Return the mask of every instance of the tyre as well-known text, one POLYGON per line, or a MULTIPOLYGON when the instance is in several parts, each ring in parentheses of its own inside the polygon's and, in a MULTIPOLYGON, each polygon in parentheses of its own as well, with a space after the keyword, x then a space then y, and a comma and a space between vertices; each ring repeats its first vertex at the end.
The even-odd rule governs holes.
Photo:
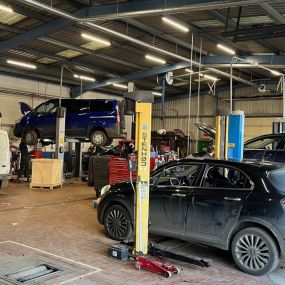
POLYGON ((107 140, 107 136, 106 135, 103 131, 96 130, 92 132, 90 136, 90 141, 93 145, 98 146, 102 146, 106 145, 107 140))
POLYGON ((25 130, 24 136, 25 137, 23 137, 27 145, 36 145, 38 142, 39 137, 36 131, 31 129, 26 131, 25 130))
POLYGON ((104 226, 106 234, 109 238, 116 240, 121 240, 128 239, 130 238, 132 234, 132 230, 131 219, 129 214, 126 210, 125 208, 120 205, 113 205, 107 209, 104 219, 104 226))
POLYGON ((274 270, 275 270, 279 263, 279 254, 277 246, 275 242, 271 236, 265 231, 259 228, 254 227, 250 227, 242 230, 236 234, 232 242, 231 249, 232 255, 236 265, 243 271, 247 273, 252 275, 259 276, 269 273, 274 270))

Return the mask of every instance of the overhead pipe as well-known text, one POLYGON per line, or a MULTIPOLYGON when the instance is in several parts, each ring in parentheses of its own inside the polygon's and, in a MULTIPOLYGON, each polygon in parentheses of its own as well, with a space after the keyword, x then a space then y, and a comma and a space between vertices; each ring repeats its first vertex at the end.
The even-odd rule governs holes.
MULTIPOLYGON (((178 2, 173 0, 157 0, 150 3, 152 4, 147 3, 147 1, 140 1, 143 3, 128 3, 127 5, 137 5, 141 4, 144 9, 133 11, 123 11, 124 7, 124 3, 117 3, 117 6, 113 5, 113 11, 107 14, 99 15, 89 16, 81 20, 88 21, 101 21, 123 19, 134 17, 142 16, 148 14, 152 15, 154 14, 161 13, 165 14, 169 13, 174 14, 191 11, 202 11, 216 9, 221 9, 231 7, 246 6, 263 3, 268 1, 249 0, 239 1, 232 0, 224 1, 219 1, 209 0, 202 4, 203 1, 193 1, 195 4, 188 3, 191 1, 184 1, 184 4, 178 2)), ((96 12, 97 7, 91 7, 96 12)))
MULTIPOLYGON (((144 42, 140 40, 121 33, 117 32, 105 27, 89 22, 85 22, 84 19, 79 18, 68 13, 47 5, 34 0, 22 0, 19 2, 23 3, 23 2, 34 7, 47 11, 53 14, 81 24, 94 29, 98 30, 102 32, 107 33, 120 38, 139 45, 159 53, 167 55, 182 61, 191 63, 199 68, 200 64, 199 63, 183 56, 178 55, 173 53, 144 42)), ((241 78, 234 76, 233 75, 233 79, 252 86, 257 86, 257 84, 251 82, 241 78)), ((220 71, 214 68, 208 68, 213 72, 228 77, 230 76, 225 72, 220 71)), ((243 1, 246 2, 257 2, 261 2, 259 1, 243 1)), ((228 3, 230 1, 225 1, 228 3)))

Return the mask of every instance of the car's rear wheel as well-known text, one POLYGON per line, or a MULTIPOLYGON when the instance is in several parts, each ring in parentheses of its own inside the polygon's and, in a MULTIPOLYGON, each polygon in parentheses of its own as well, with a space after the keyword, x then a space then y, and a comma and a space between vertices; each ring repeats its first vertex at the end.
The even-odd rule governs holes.
POLYGON ((38 143, 39 137, 36 131, 32 129, 30 129, 26 131, 25 132, 23 137, 27 145, 36 145, 38 143))
POLYGON ((277 246, 275 242, 271 236, 265 231, 259 228, 254 227, 250 227, 242 230, 236 234, 232 242, 231 249, 233 258, 237 266, 243 271, 249 274, 258 276, 266 274, 276 269, 279 263, 279 255, 277 246))
POLYGON ((90 136, 90 141, 93 145, 98 146, 102 146, 106 145, 107 140, 107 136, 106 135, 103 131, 97 130, 96 130, 92 132, 90 136))
POLYGON ((106 235, 112 239, 117 240, 121 240, 128 239, 131 237, 132 231, 131 219, 129 214, 126 210, 125 208, 120 205, 113 205, 107 209, 104 219, 104 224, 106 235))

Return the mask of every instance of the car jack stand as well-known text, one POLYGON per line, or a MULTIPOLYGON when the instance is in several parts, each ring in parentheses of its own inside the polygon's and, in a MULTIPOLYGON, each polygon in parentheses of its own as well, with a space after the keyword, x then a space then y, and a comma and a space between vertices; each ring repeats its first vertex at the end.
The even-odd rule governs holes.
POLYGON ((181 272, 182 268, 168 263, 163 262, 162 257, 168 258, 192 264, 203 267, 210 267, 210 264, 206 261, 197 257, 183 253, 178 253, 164 247, 160 245, 150 241, 149 244, 149 248, 148 252, 152 257, 146 256, 136 256, 135 259, 136 264, 135 265, 136 269, 144 269, 152 272, 161 274, 168 278, 172 276, 172 274, 177 274, 181 272))
POLYGON ((144 269, 152 272, 161 274, 167 278, 171 278, 172 274, 177 274, 181 272, 182 268, 176 266, 168 263, 163 262, 162 260, 156 257, 138 256, 135 259, 136 265, 135 263, 135 268, 139 270, 144 269))

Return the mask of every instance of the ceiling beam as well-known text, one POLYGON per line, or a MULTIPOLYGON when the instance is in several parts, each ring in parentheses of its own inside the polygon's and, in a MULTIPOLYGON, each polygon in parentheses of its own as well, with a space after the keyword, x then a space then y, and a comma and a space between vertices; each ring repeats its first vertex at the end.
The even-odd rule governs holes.
MULTIPOLYGON (((47 82, 50 82, 59 84, 61 82, 60 81, 59 77, 55 77, 47 75, 42 75, 38 73, 28 72, 25 70, 21 70, 7 67, 1 66, 0 65, 0 70, 1 74, 4 74, 12 76, 19 76, 33 80, 43 80, 47 82)), ((78 85, 78 82, 72 80, 66 79, 64 79, 63 82, 64 84, 71 85, 78 85)))
MULTIPOLYGON (((83 85, 83 89, 82 87, 83 92, 87 92, 93 90, 99 89, 106 86, 118 83, 128 82, 130 81, 148 77, 169 72, 169 71, 173 71, 179 69, 185 68, 190 66, 190 62, 182 62, 174 64, 164 66, 136 72, 130 74, 115 78, 106 80, 101 82, 97 82, 83 85)), ((75 97, 79 96, 80 92, 80 87, 78 88, 76 87, 71 89, 71 97, 75 97)))
POLYGON ((26 47, 20 47, 16 49, 19 50, 26 52, 31 53, 35 55, 52 59, 57 61, 57 63, 60 63, 76 65, 83 67, 89 68, 99 72, 105 73, 111 76, 118 76, 118 74, 108 69, 96 66, 94 64, 75 59, 69 59, 58 55, 40 51, 38 50, 26 47))
MULTIPOLYGON (((64 18, 60 18, 60 19, 55 20, 45 24, 39 26, 33 29, 17 35, 4 41, 0 41, 0 52, 6 51, 10 49, 14 48, 27 43, 38 38, 49 35, 49 34, 65 28, 71 25, 73 23, 69 20, 64 18)), ((78 17, 83 16, 85 15, 87 7, 82 9, 74 13, 73 15, 78 17)))
POLYGON ((285 17, 282 15, 269 4, 269 3, 264 2, 259 4, 263 9, 266 14, 272 19, 273 19, 275 23, 280 24, 285 24, 285 17))
MULTIPOLYGON (((285 67, 285 55, 249 55, 247 56, 240 56, 238 57, 242 59, 252 63, 257 62, 258 64, 271 66, 276 65, 277 65, 285 67)), ((223 67, 227 67, 231 64, 232 60, 232 56, 203 56, 202 59, 202 64, 205 65, 217 64, 218 65, 227 65, 225 66, 220 66, 223 67)), ((258 66, 254 66, 249 64, 246 64, 252 67, 257 68, 258 68, 258 66)), ((241 63, 243 62, 238 62, 241 63)))
MULTIPOLYGON (((236 27, 236 23, 233 21, 229 19, 227 20, 226 16, 222 13, 220 11, 214 10, 212 10, 208 12, 221 22, 225 24, 227 23, 230 27, 235 29, 236 27)), ((280 49, 277 48, 272 45, 266 41, 261 39, 256 41, 263 47, 276 54, 278 54, 280 53, 280 49)))

